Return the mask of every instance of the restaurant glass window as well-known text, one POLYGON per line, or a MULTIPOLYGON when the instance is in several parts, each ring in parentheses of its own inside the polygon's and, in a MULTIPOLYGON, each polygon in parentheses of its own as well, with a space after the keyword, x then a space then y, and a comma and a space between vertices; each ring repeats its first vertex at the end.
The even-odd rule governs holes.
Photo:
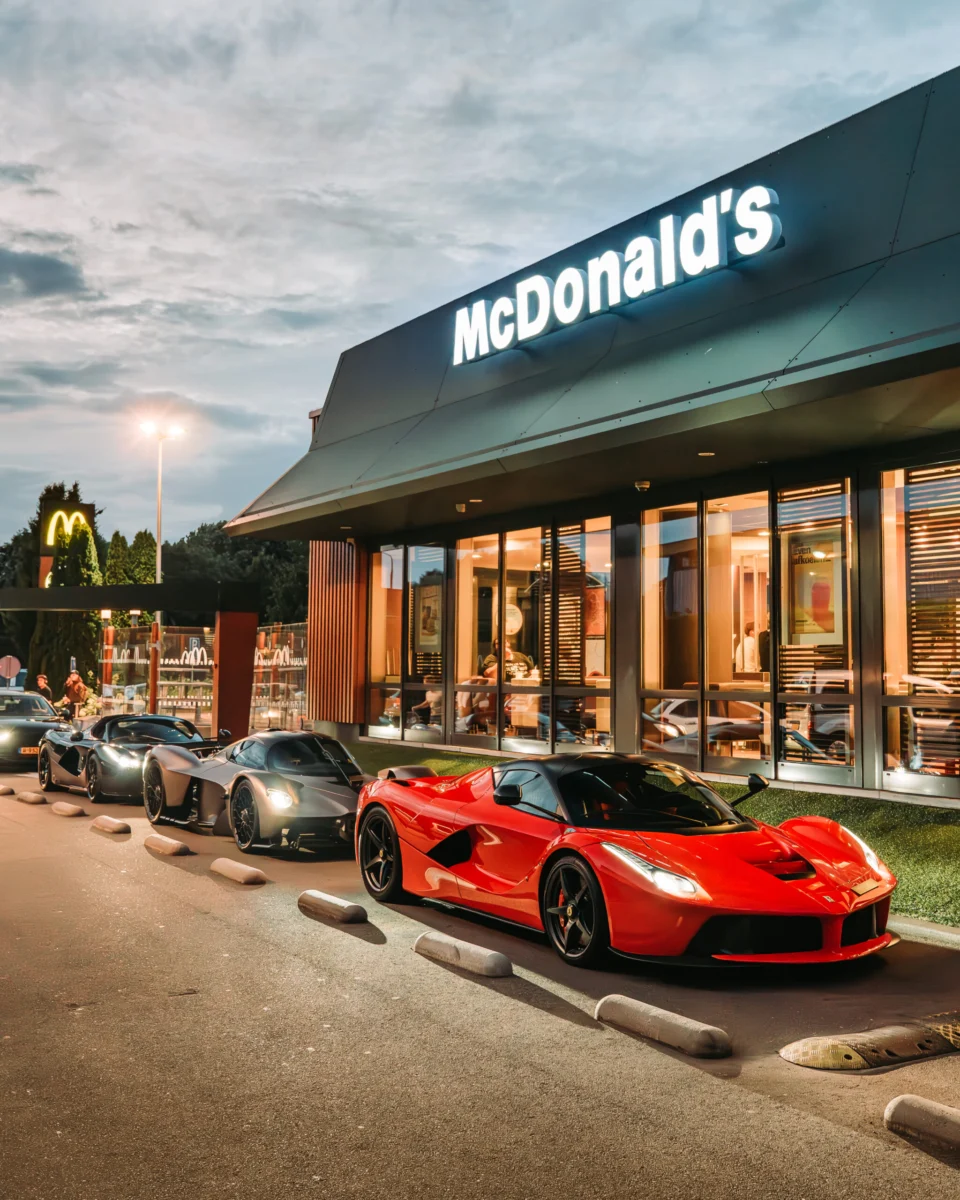
POLYGON ((539 687, 549 681, 551 674, 551 535, 549 528, 535 527, 507 533, 504 540, 503 638, 494 637, 493 654, 501 659, 503 682, 511 687, 539 687))
POLYGON ((688 765, 695 764, 699 753, 699 700, 695 698, 670 697, 660 698, 647 697, 641 700, 640 719, 640 733, 641 753, 650 753, 678 759, 688 765))
POLYGON ((885 691, 892 695, 952 696, 960 694, 960 464, 883 472, 882 483, 882 533, 884 601, 885 691))
POLYGON ((390 738, 399 738, 401 734, 401 688, 397 687, 372 687, 368 694, 367 731, 370 736, 390 738))
POLYGON ((520 752, 547 753, 550 743, 550 699, 549 695, 528 690, 504 694, 502 704, 502 748, 516 750, 520 752))
POLYGON ((496 738, 497 689, 500 654, 500 535, 495 533, 458 541, 456 551, 456 607, 455 732, 459 734, 496 738))
POLYGON ((709 500, 706 507, 705 585, 707 689, 766 690, 770 679, 770 627, 769 623, 770 537, 767 491, 709 500))
POLYGON ((695 503, 645 511, 642 518, 642 687, 651 690, 675 690, 696 688, 699 682, 699 582, 698 509, 695 503))
POLYGON ((808 703, 799 701, 780 705, 780 737, 778 762, 784 765, 802 764, 806 766, 852 768, 856 762, 854 739, 855 724, 853 707, 848 704, 808 703))
POLYGON ((443 709, 444 693, 442 676, 428 677, 425 689, 406 687, 403 692, 404 714, 404 740, 438 742, 442 740, 443 726, 443 709))
POLYGON ((884 784, 890 788, 956 795, 960 766, 960 462, 894 470, 882 473, 881 506, 884 618, 884 784))
POLYGON ((383 682, 400 683, 402 594, 403 580, 403 549, 398 547, 386 547, 372 554, 370 577, 369 663, 369 680, 374 683, 383 682))
POLYGON ((407 682, 428 683, 443 679, 443 615, 445 550, 439 545, 407 547, 407 682))
POLYGON ((848 479, 806 487, 781 490, 778 494, 777 513, 780 561, 780 593, 779 692, 787 693, 846 694, 853 690, 851 639, 850 568, 851 519, 848 479))
POLYGON ((729 698, 720 700, 708 700, 706 706, 706 740, 705 753, 718 758, 767 760, 771 758, 771 735, 770 704, 760 704, 742 699, 729 698))

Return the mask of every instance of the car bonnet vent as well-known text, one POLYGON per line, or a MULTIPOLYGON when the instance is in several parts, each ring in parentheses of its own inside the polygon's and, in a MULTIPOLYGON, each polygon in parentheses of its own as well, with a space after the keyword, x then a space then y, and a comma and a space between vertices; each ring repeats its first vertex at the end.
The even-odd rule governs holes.
POLYGON ((790 881, 810 879, 815 877, 816 873, 810 863, 799 855, 784 859, 753 864, 761 870, 784 881, 790 881))

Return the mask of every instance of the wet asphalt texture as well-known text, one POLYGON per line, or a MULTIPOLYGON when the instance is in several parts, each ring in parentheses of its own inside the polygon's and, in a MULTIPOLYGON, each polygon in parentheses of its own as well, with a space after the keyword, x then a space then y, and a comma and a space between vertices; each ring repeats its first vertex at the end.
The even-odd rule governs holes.
MULTIPOLYGON (((149 827, 137 806, 83 803, 89 817, 68 818, 0 796, 0 1197, 30 1200, 213 1198, 498 1198, 655 1197, 659 1200, 862 1200, 868 1196, 943 1198, 960 1195, 960 1159, 906 1142, 883 1129, 882 1112, 890 1098, 908 1091, 960 1106, 960 1055, 862 1074, 816 1072, 785 1063, 775 1051, 797 1037, 859 1030, 960 1006, 960 953, 908 941, 870 960, 831 969, 683 970, 612 961, 603 972, 567 968, 542 940, 426 905, 381 907, 367 897, 350 854, 241 855, 230 841, 165 829, 195 850, 191 857, 161 858, 142 846, 149 827), (736 1051, 731 1059, 702 1063, 594 1022, 595 1000, 611 991, 630 995, 728 1029, 736 1051), (484 980, 413 955, 412 942, 430 927, 509 954, 517 975, 504 980, 484 980), (297 912, 296 895, 312 886, 366 905, 371 923, 348 927, 309 919, 297 912), (209 863, 220 855, 255 864, 269 876, 265 887, 244 887, 210 873, 209 863), (100 812, 130 821, 131 835, 100 835, 89 826, 100 812)), ((30 777, 0 776, 0 782, 33 791, 30 777)))

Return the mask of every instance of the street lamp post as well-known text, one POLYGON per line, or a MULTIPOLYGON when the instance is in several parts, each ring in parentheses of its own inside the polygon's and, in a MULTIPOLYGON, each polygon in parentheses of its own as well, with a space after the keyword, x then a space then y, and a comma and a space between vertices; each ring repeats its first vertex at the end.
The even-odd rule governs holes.
MULTIPOLYGON (((183 429, 176 424, 162 429, 155 421, 146 421, 141 424, 141 431, 148 436, 156 438, 158 451, 157 466, 157 516, 155 582, 159 585, 162 581, 162 486, 163 444, 165 440, 177 438, 182 435, 183 429)), ((158 701, 160 630, 162 614, 159 608, 155 614, 152 630, 149 663, 148 702, 149 711, 156 712, 158 701)))

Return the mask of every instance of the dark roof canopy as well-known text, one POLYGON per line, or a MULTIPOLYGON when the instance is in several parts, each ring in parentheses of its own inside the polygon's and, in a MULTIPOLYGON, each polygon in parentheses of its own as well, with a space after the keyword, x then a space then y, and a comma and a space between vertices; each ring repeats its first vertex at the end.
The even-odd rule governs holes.
POLYGON ((484 514, 615 491, 642 477, 660 482, 745 467, 759 460, 794 458, 960 429, 960 391, 952 374, 929 375, 960 364, 960 173, 960 73, 958 68, 779 151, 343 353, 307 454, 228 525, 229 532, 275 537, 335 538, 394 533, 456 520, 455 503, 481 498, 484 514), (548 334, 532 343, 452 368, 454 313, 466 304, 510 293, 518 280, 534 272, 550 276, 654 228, 662 215, 690 212, 711 191, 759 183, 778 191, 784 247, 548 334))
POLYGON ((152 584, 140 584, 54 587, 46 588, 0 588, 0 611, 81 611, 116 610, 216 612, 258 612, 260 604, 259 585, 242 582, 224 582, 197 580, 184 580, 152 584))

